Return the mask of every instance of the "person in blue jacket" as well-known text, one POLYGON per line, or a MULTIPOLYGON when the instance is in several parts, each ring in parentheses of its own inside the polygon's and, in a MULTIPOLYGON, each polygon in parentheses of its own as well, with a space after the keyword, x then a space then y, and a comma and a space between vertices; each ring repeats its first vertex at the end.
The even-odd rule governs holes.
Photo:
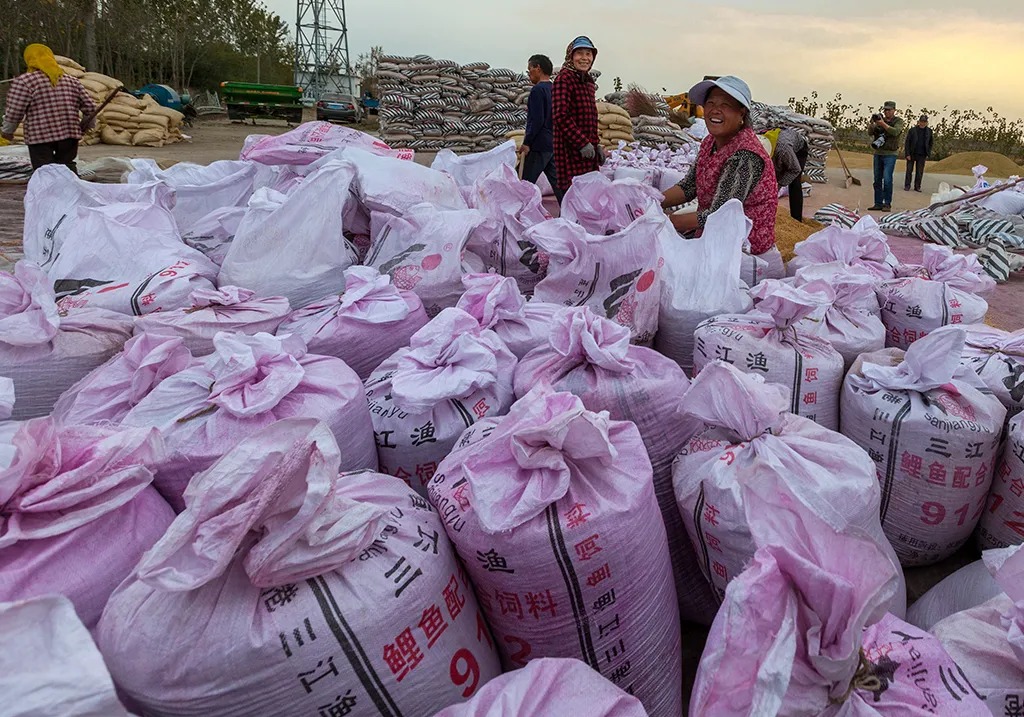
POLYGON ((533 85, 528 101, 528 115, 524 141, 518 152, 524 158, 523 179, 536 184, 542 173, 546 176, 555 193, 557 201, 561 204, 563 193, 558 188, 554 157, 553 136, 552 84, 551 77, 553 70, 552 61, 547 56, 537 54, 528 59, 528 75, 533 85))

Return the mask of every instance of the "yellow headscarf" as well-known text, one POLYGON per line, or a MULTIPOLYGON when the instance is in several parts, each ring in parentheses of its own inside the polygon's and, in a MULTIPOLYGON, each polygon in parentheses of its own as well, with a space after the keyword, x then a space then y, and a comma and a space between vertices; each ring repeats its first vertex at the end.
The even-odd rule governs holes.
POLYGON ((771 156, 774 156, 775 150, 780 133, 781 129, 777 128, 769 131, 764 134, 769 139, 771 146, 771 156))
POLYGON ((57 62, 51 49, 42 44, 36 43, 27 46, 24 52, 24 59, 29 72, 36 70, 42 71, 50 80, 52 85, 56 86, 61 78, 65 73, 57 62))

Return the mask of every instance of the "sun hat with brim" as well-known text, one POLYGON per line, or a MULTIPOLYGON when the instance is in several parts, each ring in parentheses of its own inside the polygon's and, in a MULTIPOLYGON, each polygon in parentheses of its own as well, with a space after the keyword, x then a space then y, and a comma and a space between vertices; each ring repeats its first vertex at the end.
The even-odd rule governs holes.
POLYGON ((738 101, 744 107, 749 110, 752 102, 749 86, 740 78, 733 76, 723 76, 716 80, 707 80, 699 83, 692 87, 688 93, 690 102, 696 105, 704 105, 706 99, 711 90, 715 88, 720 89, 738 101))

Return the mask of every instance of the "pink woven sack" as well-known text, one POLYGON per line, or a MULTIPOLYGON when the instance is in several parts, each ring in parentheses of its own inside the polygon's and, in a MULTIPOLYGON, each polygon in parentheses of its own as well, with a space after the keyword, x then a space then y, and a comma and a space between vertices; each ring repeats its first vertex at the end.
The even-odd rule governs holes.
POLYGON ((928 565, 950 556, 968 540, 984 510, 998 456, 1006 409, 984 388, 976 374, 959 363, 965 333, 958 330, 930 336, 915 343, 905 354, 896 348, 862 355, 847 374, 842 393, 842 433, 864 449, 873 460, 882 488, 881 514, 884 530, 904 566, 928 565))
POLYGON ((713 620, 718 604, 702 574, 676 502, 672 481, 672 462, 701 424, 683 419, 676 415, 691 382, 675 362, 650 349, 629 345, 629 330, 597 316, 585 307, 567 310, 553 322, 549 344, 531 352, 517 366, 515 374, 515 394, 522 399, 534 386, 543 385, 578 396, 588 411, 607 411, 611 420, 632 422, 637 426, 652 465, 655 492, 666 528, 680 612, 684 619, 706 625, 713 620))
POLYGON ((111 598, 97 631, 97 640, 118 686, 153 717, 307 717, 312 714, 428 715, 466 698, 501 671, 471 588, 437 517, 426 502, 398 480, 368 471, 338 474, 342 455, 329 427, 311 418, 285 419, 251 434, 194 481, 185 494, 186 509, 111 598))
POLYGON ((400 350, 381 364, 365 382, 365 393, 369 406, 381 472, 399 477, 423 495, 440 462, 452 449, 465 428, 484 418, 504 415, 513 402, 513 376, 515 358, 493 331, 481 329, 476 320, 461 309, 445 310, 412 337, 409 348, 400 350))
POLYGON ((311 353, 340 358, 364 380, 387 358, 400 349, 408 346, 412 336, 429 321, 422 304, 416 293, 398 289, 387 274, 381 274, 372 267, 357 265, 345 270, 345 292, 328 296, 293 312, 279 327, 278 335, 295 334, 304 339, 311 353))
POLYGON ((371 135, 354 129, 321 121, 304 123, 286 133, 275 136, 265 135, 252 142, 247 142, 240 155, 241 160, 268 165, 307 165, 339 149, 357 147, 377 154, 411 160, 414 152, 410 150, 392 150, 386 143, 371 135))
POLYGON ((1024 543, 1024 416, 1018 414, 1008 422, 1002 454, 997 464, 986 506, 979 523, 977 537, 981 549, 1003 548, 1024 543))
POLYGON ((578 658, 641 701, 650 715, 668 717, 682 713, 679 621, 666 536, 642 439, 634 424, 609 420, 607 413, 590 413, 576 396, 537 389, 521 399, 490 433, 469 447, 453 452, 440 466, 429 488, 429 498, 444 519, 445 527, 471 577, 507 670, 524 666, 529 660, 544 657, 578 658))
POLYGON ((574 179, 561 204, 561 218, 583 227, 589 235, 611 235, 622 231, 643 215, 663 217, 661 208, 662 194, 648 184, 633 178, 626 178, 613 181, 597 172, 574 179))
MULTIPOLYGON (((969 366, 980 376, 986 387, 994 393, 1007 409, 1009 420, 1024 408, 1024 330, 1009 332, 982 324, 962 326, 965 333, 965 342, 960 361, 969 366)), ((948 327, 936 331, 955 330, 962 327, 948 327)))
POLYGON ((723 362, 714 362, 695 379, 681 407, 682 413, 706 426, 684 446, 673 466, 673 479, 678 506, 704 576, 721 600, 730 581, 740 574, 757 549, 767 544, 771 536, 757 533, 754 517, 772 508, 776 501, 783 501, 795 518, 809 525, 803 538, 820 547, 854 536, 871 541, 889 560, 888 570, 898 576, 897 589, 885 609, 899 615, 905 614, 906 601, 899 561, 883 533, 879 518, 880 493, 873 466, 864 452, 845 437, 789 412, 785 387, 764 382, 759 376, 746 374, 723 362))
POLYGON ((173 511, 151 486, 154 477, 149 467, 159 456, 162 444, 155 430, 112 430, 88 426, 60 427, 49 417, 18 423, 7 447, 0 445, 0 585, 0 601, 19 600, 56 593, 69 597, 83 623, 90 629, 95 626, 111 593, 130 573, 141 556, 158 541, 173 519, 173 511))
POLYGON ((838 262, 848 266, 860 266, 867 269, 880 280, 892 279, 898 262, 890 250, 886 236, 872 217, 864 216, 850 229, 837 225, 831 225, 798 243, 794 249, 795 257, 787 264, 787 274, 792 276, 802 269, 811 265, 838 262))
POLYGON ((648 714, 638 700, 610 682, 579 660, 559 658, 542 658, 530 662, 524 667, 500 676, 489 682, 468 702, 449 707, 433 717, 564 717, 568 715, 585 715, 589 717, 647 717, 648 714))
POLYGON ((340 359, 309 354, 300 338, 292 336, 276 337, 264 333, 253 336, 220 334, 214 338, 215 352, 194 366, 166 378, 131 410, 122 423, 127 426, 156 427, 161 431, 167 446, 167 456, 157 466, 155 485, 178 513, 184 508, 182 496, 193 475, 205 470, 247 435, 280 419, 296 416, 317 418, 326 422, 343 448, 345 470, 375 469, 377 464, 370 419, 360 380, 340 359))
POLYGON ((481 328, 493 330, 519 360, 532 350, 547 343, 553 321, 559 313, 566 310, 564 306, 536 301, 528 301, 520 292, 515 279, 504 277, 497 274, 465 274, 461 280, 466 290, 455 306, 477 319, 481 328))
POLYGON ((158 333, 182 336, 185 340, 185 344, 194 356, 201 357, 214 352, 213 337, 220 332, 245 334, 250 335, 263 332, 272 334, 291 311, 288 300, 284 297, 257 298, 254 291, 224 284, 218 289, 196 289, 191 293, 191 307, 142 316, 136 322, 136 332, 158 333))

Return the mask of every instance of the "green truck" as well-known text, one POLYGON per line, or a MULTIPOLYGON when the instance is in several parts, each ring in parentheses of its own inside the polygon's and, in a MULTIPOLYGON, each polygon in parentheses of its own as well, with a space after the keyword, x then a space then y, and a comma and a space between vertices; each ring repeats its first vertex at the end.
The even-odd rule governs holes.
POLYGON ((282 119, 291 124, 301 124, 303 108, 302 102, 303 88, 296 86, 227 81, 220 84, 229 119, 235 121, 252 120, 255 125, 255 119, 282 119))

